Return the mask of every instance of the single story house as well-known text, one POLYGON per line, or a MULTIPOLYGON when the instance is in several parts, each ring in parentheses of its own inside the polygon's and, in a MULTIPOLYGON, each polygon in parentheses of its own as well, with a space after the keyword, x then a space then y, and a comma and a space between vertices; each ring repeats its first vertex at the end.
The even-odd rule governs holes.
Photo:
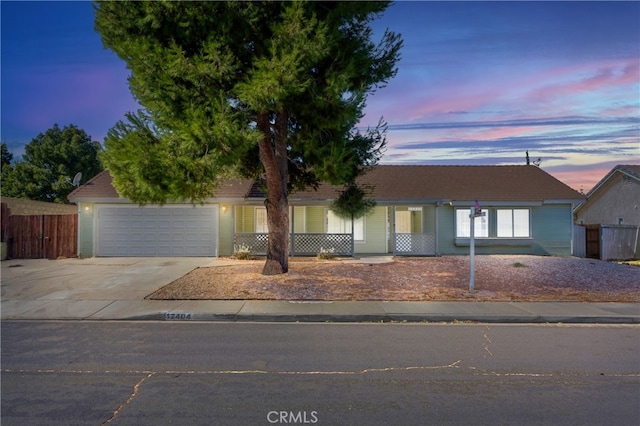
MULTIPOLYGON (((353 222, 336 216, 329 207, 341 187, 322 185, 317 189, 294 193, 289 196, 292 255, 315 255, 321 250, 332 250, 341 255, 381 254, 432 256, 469 253, 470 211, 477 199, 485 216, 476 219, 475 231, 476 253, 481 254, 515 254, 568 255, 572 253, 573 207, 584 200, 583 196, 536 166, 469 166, 377 165, 359 181, 371 189, 371 197, 378 203, 370 214, 353 222)), ((109 172, 105 170, 69 195, 69 200, 78 205, 79 225, 79 256, 229 256, 242 244, 257 254, 265 253, 267 237, 265 195, 254 181, 246 180, 230 180, 219 187, 215 195, 200 205, 174 203, 141 207, 119 196, 113 185, 109 172)))

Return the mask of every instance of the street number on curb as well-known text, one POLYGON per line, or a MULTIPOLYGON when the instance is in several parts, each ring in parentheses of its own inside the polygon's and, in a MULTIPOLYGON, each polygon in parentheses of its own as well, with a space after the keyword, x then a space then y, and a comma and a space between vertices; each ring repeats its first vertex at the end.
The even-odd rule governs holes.
POLYGON ((193 316, 191 313, 167 313, 169 312, 165 313, 165 320, 191 320, 193 316))

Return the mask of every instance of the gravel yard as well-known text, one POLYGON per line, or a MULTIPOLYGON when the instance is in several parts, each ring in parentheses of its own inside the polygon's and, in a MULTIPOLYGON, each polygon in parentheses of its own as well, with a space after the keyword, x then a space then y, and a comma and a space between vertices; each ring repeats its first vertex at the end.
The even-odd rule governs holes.
POLYGON ((640 302, 640 267, 590 259, 515 255, 492 255, 488 256, 476 256, 475 290, 472 294, 468 289, 469 273, 469 258, 464 256, 450 256, 427 258, 394 258, 388 263, 359 263, 351 263, 350 259, 320 260, 313 258, 291 258, 288 275, 264 276, 260 273, 265 260, 229 260, 230 265, 198 268, 149 295, 147 299, 196 300, 331 300, 363 301, 382 300, 405 301, 561 301, 605 302, 640 302))

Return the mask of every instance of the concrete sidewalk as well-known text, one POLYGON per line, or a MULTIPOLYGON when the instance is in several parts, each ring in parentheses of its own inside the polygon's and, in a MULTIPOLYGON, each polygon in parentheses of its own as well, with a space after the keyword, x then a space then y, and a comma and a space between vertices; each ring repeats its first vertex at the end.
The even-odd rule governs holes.
POLYGON ((640 303, 506 302, 407 302, 385 301, 359 302, 253 301, 170 301, 144 300, 145 296, 180 277, 197 267, 223 264, 223 260, 206 258, 93 258, 89 259, 39 260, 14 260, 2 262, 1 290, 2 294, 0 316, 1 320, 157 320, 180 321, 297 321, 312 322, 407 321, 443 322, 462 321, 502 323, 585 323, 640 324, 640 303))

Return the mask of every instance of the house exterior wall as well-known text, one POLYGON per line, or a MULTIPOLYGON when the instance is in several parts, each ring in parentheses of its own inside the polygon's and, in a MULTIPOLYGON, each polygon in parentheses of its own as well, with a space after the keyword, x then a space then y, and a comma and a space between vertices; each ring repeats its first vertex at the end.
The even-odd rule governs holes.
POLYGON ((439 207, 439 215, 438 219, 439 223, 439 231, 437 235, 438 241, 439 254, 468 254, 469 250, 468 247, 464 248, 455 246, 455 208, 448 204, 446 204, 439 207))
POLYGON ((532 224, 532 235, 535 240, 533 251, 529 254, 544 255, 572 255, 573 222, 572 219, 572 206, 568 204, 563 205, 545 205, 532 208, 531 220, 532 224))
POLYGON ((436 232, 436 206, 432 205, 424 205, 423 208, 423 229, 422 227, 424 233, 435 234, 436 232))
POLYGON ((231 204, 221 204, 219 209, 218 230, 218 250, 219 256, 231 256, 233 253, 233 226, 234 218, 233 216, 234 210, 231 204))
POLYGON ((78 203, 78 257, 94 257, 94 223, 95 205, 92 203, 78 203))
POLYGON ((379 206, 374 208, 373 212, 364 218, 365 234, 365 242, 355 242, 354 247, 355 254, 378 254, 387 252, 387 207, 381 207, 379 206))
MULTIPOLYGON (((489 227, 489 238, 475 238, 475 253, 480 254, 523 254, 546 255, 572 255, 572 234, 573 230, 572 215, 572 206, 568 204, 557 204, 526 207, 530 209, 530 225, 531 239, 520 239, 496 238, 496 230, 497 226, 496 213, 497 208, 487 206, 489 213, 488 221, 489 227)), ((465 255, 469 253, 469 239, 456 239, 455 210, 462 207, 455 207, 448 205, 439 206, 438 219, 439 226, 438 237, 438 249, 440 255, 465 255)), ((511 208, 508 206, 500 206, 500 208, 511 208)), ((519 206, 514 208, 523 208, 519 206)))
MULTIPOLYGON (((489 235, 493 238, 484 239, 476 238, 476 254, 525 254, 548 255, 572 255, 572 205, 566 204, 547 204, 529 207, 530 215, 531 239, 523 243, 496 238, 496 208, 488 206, 489 212, 489 235)), ((412 211, 412 232, 420 233, 437 234, 437 254, 446 255, 467 255, 469 251, 468 242, 455 238, 455 207, 446 204, 438 207, 434 205, 422 205, 422 211, 412 211), (436 213, 439 228, 436 233, 436 213)), ((221 204, 219 209, 218 228, 218 250, 220 256, 229 256, 233 254, 233 232, 255 232, 255 209, 260 206, 221 204)), ((376 206, 371 214, 365 217, 365 240, 354 244, 355 254, 376 254, 389 253, 392 249, 388 241, 389 234, 393 229, 393 206, 376 206)), ((94 254, 95 203, 78 203, 78 256, 91 258, 94 254)), ((295 206, 295 233, 326 233, 327 206, 295 206)), ((398 206, 397 209, 407 208, 398 206)))
POLYGON ((577 211, 576 223, 585 225, 592 224, 633 225, 640 226, 640 182, 621 173, 616 173, 601 187, 590 197, 586 204, 577 211), (618 218, 622 218, 622 223, 619 223, 618 218))

